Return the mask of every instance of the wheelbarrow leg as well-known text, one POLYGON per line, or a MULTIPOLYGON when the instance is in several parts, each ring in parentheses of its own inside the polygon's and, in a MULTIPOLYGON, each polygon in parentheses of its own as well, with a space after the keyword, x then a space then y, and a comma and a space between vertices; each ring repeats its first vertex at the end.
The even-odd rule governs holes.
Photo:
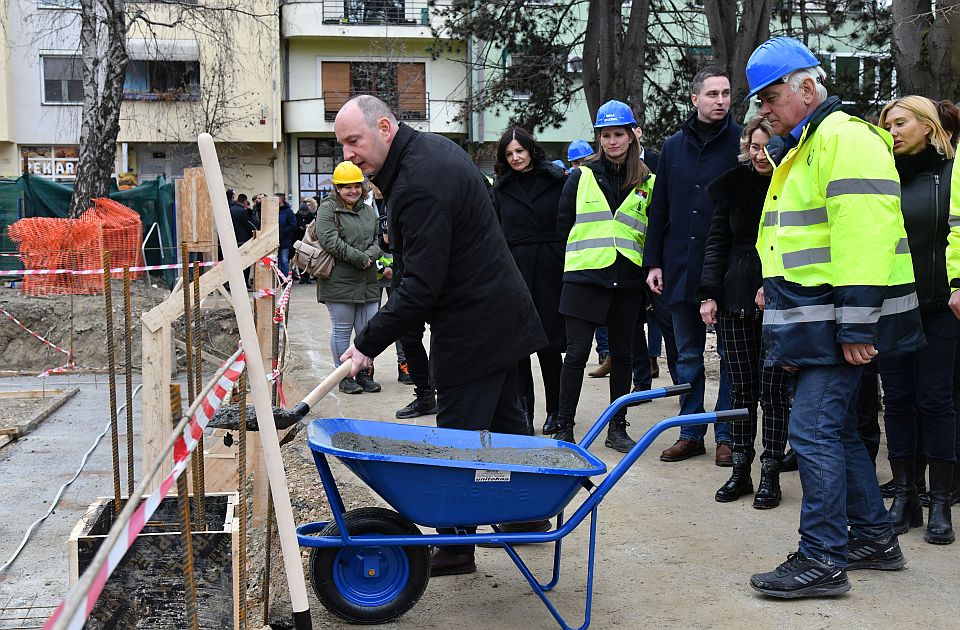
POLYGON ((344 519, 345 508, 328 462, 324 454, 314 451, 313 454, 331 510, 333 518, 338 526, 342 538, 346 541, 349 534, 344 519))
MULTIPOLYGON (((591 618, 593 582, 594 573, 597 512, 599 506, 595 505, 591 512, 589 551, 587 573, 587 588, 584 619, 583 624, 575 629, 568 625, 547 596, 545 587, 541 586, 532 573, 510 544, 502 546, 527 580, 535 594, 536 593, 563 630, 584 630, 589 627, 591 618)), ((555 585, 559 578, 559 540, 555 558, 554 579, 549 586, 555 585)))
MULTIPOLYGON (((551 581, 547 584, 538 584, 543 591, 550 591, 557 585, 560 579, 561 550, 562 540, 562 537, 555 542, 554 559, 552 575, 551 581)), ((560 512, 557 517, 556 529, 559 530, 563 524, 563 512, 560 512)))

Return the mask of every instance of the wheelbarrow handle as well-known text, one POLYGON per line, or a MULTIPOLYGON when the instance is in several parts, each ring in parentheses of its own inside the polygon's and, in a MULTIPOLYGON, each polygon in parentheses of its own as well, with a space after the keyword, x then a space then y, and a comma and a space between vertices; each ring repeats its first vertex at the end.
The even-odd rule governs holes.
POLYGON ((353 361, 350 359, 344 362, 322 381, 299 403, 294 408, 291 412, 297 415, 302 419, 310 410, 314 406, 324 397, 337 386, 342 379, 349 376, 353 361))
POLYGON ((720 411, 715 412, 717 422, 746 422, 752 420, 749 411, 743 408, 739 409, 720 411))
POLYGON ((685 394, 691 390, 691 384, 680 384, 636 392, 631 392, 620 397, 611 403, 579 442, 580 447, 587 449, 613 417, 624 407, 633 407, 651 400, 664 397, 685 394))

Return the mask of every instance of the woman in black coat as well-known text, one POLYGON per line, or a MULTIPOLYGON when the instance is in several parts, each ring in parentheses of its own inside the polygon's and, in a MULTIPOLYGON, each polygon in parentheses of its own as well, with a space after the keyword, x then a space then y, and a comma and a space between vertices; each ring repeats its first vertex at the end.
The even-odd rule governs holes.
POLYGON ((947 280, 946 258, 947 238, 950 231, 950 203, 954 150, 950 135, 941 122, 936 103, 922 96, 906 96, 888 104, 881 112, 879 124, 891 133, 897 170, 901 181, 901 207, 914 269, 915 282, 926 346, 910 354, 885 359, 881 354, 878 358, 884 394, 884 420, 894 485, 894 501, 890 508, 890 518, 897 535, 923 524, 922 507, 916 484, 915 461, 921 447, 925 452, 929 467, 930 511, 924 540, 934 544, 950 544, 956 539, 951 520, 951 494, 954 487, 957 421, 955 413, 952 369, 956 358, 960 325, 948 306, 951 290, 947 280), (923 439, 917 439, 920 425, 923 439))
POLYGON ((774 136, 771 126, 762 118, 756 117, 748 122, 741 137, 740 164, 717 178, 707 189, 716 206, 707 242, 698 296, 701 301, 701 317, 706 324, 714 326, 726 349, 731 381, 732 404, 734 408, 748 408, 752 421, 732 423, 733 449, 733 469, 730 479, 716 492, 717 502, 729 502, 754 491, 751 473, 757 429, 757 403, 763 408, 761 470, 761 481, 752 506, 760 510, 777 507, 781 498, 779 478, 784 452, 790 408, 789 391, 789 374, 780 367, 764 367, 761 340, 762 315, 758 293, 762 285, 761 263, 756 248, 759 223, 773 168, 763 150, 774 136))
MULTIPOLYGON (((556 432, 564 338, 564 322, 558 311, 562 282, 564 249, 557 228, 557 208, 566 177, 562 169, 549 162, 544 151, 531 134, 522 128, 511 128, 503 134, 498 144, 493 199, 507 244, 532 296, 549 344, 537 352, 543 380, 547 415, 543 429, 544 435, 556 432)), ((520 360, 518 378, 519 399, 532 435, 534 407, 534 388, 530 357, 520 360)))

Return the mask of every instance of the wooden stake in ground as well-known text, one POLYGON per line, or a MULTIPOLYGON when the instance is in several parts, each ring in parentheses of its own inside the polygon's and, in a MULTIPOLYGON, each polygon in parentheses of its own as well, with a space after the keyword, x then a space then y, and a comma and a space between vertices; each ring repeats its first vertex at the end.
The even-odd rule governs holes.
POLYGON ((213 138, 208 134, 200 134, 198 142, 224 260, 222 264, 226 270, 243 347, 247 357, 247 368, 269 480, 276 512, 278 530, 292 605, 294 626, 298 630, 311 630, 312 626, 300 553, 289 495, 264 367, 249 299, 246 298, 246 285, 225 193, 225 189, 213 138))

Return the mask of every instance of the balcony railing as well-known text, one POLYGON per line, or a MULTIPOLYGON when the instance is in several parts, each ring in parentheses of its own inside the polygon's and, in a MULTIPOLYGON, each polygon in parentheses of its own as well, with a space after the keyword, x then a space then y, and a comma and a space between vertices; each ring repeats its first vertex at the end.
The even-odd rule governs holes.
POLYGON ((323 5, 323 23, 328 24, 393 25, 429 26, 429 0, 321 0, 323 5))
POLYGON ((429 92, 424 92, 407 91, 387 92, 382 91, 368 92, 353 91, 347 92, 323 91, 324 105, 324 117, 327 122, 333 121, 337 113, 344 103, 352 97, 361 94, 371 94, 383 100, 394 112, 398 120, 405 121, 422 121, 429 120, 429 92))

